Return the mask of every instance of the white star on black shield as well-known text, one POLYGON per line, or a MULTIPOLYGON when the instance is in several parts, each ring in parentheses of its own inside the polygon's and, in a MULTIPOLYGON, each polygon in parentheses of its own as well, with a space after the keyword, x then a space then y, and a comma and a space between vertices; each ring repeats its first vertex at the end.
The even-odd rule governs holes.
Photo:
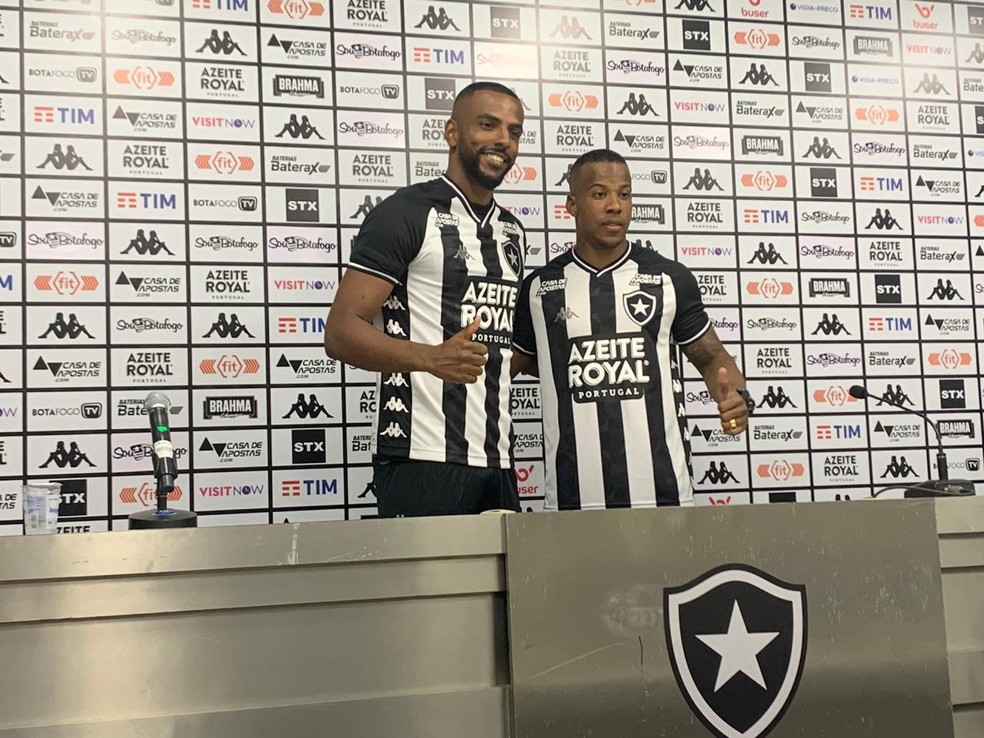
POLYGON ((684 585, 664 589, 664 616, 670 661, 681 692, 694 713, 717 738, 762 738, 778 724, 795 694, 804 667, 807 644, 806 590, 804 586, 789 584, 747 565, 735 564, 717 568, 684 585))
POLYGON ((623 306, 628 316, 632 321, 641 326, 646 325, 655 316, 657 303, 656 297, 642 290, 638 290, 623 296, 623 306))

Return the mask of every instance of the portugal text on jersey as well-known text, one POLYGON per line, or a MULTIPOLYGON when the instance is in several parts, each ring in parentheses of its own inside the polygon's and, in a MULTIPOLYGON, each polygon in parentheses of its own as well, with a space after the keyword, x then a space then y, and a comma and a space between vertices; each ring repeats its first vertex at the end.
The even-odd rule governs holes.
POLYGON ((379 204, 367 216, 353 248, 349 267, 387 280, 395 285, 378 318, 380 327, 391 337, 433 345, 441 344, 479 317, 482 323, 474 339, 489 347, 488 361, 476 384, 451 384, 424 372, 381 375, 378 394, 377 427, 372 452, 385 460, 405 458, 503 468, 511 466, 509 394, 509 370, 515 306, 522 274, 526 246, 525 233, 513 215, 493 203, 487 213, 479 215, 450 180, 442 178, 404 188, 379 204))
POLYGON ((647 249, 632 246, 618 262, 598 271, 568 251, 525 280, 517 309, 515 349, 537 356, 541 385, 546 470, 545 493, 547 509, 568 509, 689 504, 693 498, 681 379, 675 351, 670 343, 685 344, 698 339, 710 326, 694 277, 686 268, 647 249))

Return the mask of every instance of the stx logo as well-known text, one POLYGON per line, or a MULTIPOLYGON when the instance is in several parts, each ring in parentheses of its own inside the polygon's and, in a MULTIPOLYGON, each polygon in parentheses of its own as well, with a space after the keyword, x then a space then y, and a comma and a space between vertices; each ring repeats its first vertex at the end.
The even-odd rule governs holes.
POLYGON ((82 125, 95 125, 95 112, 94 108, 60 107, 35 105, 33 112, 33 119, 35 123, 56 123, 82 125))
POLYGON ((791 282, 780 281, 770 277, 756 282, 749 282, 746 286, 747 293, 751 295, 760 295, 768 299, 775 299, 781 296, 792 295, 794 288, 791 282))
POLYGON ((741 176, 740 181, 743 186, 751 188, 752 187, 761 191, 770 191, 774 189, 782 189, 787 187, 788 183, 788 178, 783 174, 771 172, 767 170, 761 170, 753 174, 749 172, 741 176))
MULTIPOLYGON (((135 487, 122 487, 119 497, 121 502, 130 504, 139 503, 145 507, 149 507, 156 504, 156 488, 145 482, 139 488, 135 487)), ((183 493, 180 487, 175 486, 174 488, 167 496, 168 501, 176 501, 182 499, 183 493)))
POLYGON ((529 182, 534 181, 538 178, 538 173, 536 169, 532 167, 522 167, 517 164, 512 167, 506 175, 503 181, 507 184, 516 184, 520 182, 529 182))
POLYGON ((171 87, 175 81, 174 75, 170 72, 166 71, 159 72, 152 67, 141 65, 130 69, 119 69, 114 71, 113 78, 116 83, 122 85, 130 85, 142 90, 150 90, 159 87, 171 87))
POLYGON ((818 389, 813 392, 813 401, 820 404, 826 404, 834 406, 841 406, 858 402, 858 400, 850 395, 841 385, 832 385, 825 389, 818 389))
POLYGON ((941 352, 933 352, 928 355, 928 363, 932 366, 937 366, 950 371, 955 370, 961 367, 969 366, 972 362, 972 358, 971 354, 964 352, 959 352, 953 349, 946 349, 941 352))
POLYGON ((54 291, 58 294, 71 296, 81 292, 98 290, 99 282, 97 277, 88 275, 79 275, 73 271, 60 271, 55 276, 45 275, 38 275, 34 281, 34 287, 39 291, 54 291))
POLYGON ((859 108, 855 110, 855 118, 859 121, 865 121, 877 126, 881 126, 899 121, 900 116, 899 111, 893 108, 886 108, 881 105, 873 105, 866 108, 859 108))
POLYGON ((423 63, 453 64, 462 65, 465 63, 464 52, 459 50, 437 48, 419 47, 414 47, 412 53, 414 62, 423 63))
POLYGON ((289 18, 297 20, 302 20, 309 16, 319 17, 323 15, 325 11, 324 5, 320 2, 309 0, 269 0, 267 7, 270 12, 276 14, 285 15, 289 18))
POLYGON ((563 93, 557 93, 551 94, 548 98, 548 102, 551 107, 562 107, 571 112, 579 112, 586 109, 591 110, 597 108, 599 103, 598 98, 593 95, 585 95, 578 91, 574 90, 570 90, 563 93))
POLYGON ((254 169, 254 160, 247 156, 239 156, 227 151, 218 151, 211 155, 201 154, 195 157, 195 165, 198 170, 212 171, 222 175, 231 175, 239 171, 248 172, 254 169))
POLYGON ((217 359, 205 359, 200 362, 199 368, 202 374, 213 375, 218 375, 224 378, 237 378, 242 374, 256 374, 260 368, 259 360, 252 359, 241 359, 235 355, 224 355, 217 359))
POLYGON ((756 467, 756 473, 759 478, 764 479, 772 479, 778 481, 786 481, 790 479, 801 478, 805 473, 805 468, 803 464, 797 462, 791 463, 784 460, 777 460, 769 464, 761 464, 756 467))
POLYGON ((733 38, 736 44, 750 47, 757 50, 779 46, 782 40, 780 35, 757 28, 750 31, 739 31, 734 34, 733 38))

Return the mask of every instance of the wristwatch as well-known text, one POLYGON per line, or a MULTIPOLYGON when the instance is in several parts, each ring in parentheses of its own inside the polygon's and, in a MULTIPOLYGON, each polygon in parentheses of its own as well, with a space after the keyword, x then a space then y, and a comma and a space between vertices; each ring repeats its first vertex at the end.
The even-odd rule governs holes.
POLYGON ((746 403, 748 415, 751 416, 754 414, 756 408, 756 404, 747 389, 742 388, 735 391, 739 394, 746 403))

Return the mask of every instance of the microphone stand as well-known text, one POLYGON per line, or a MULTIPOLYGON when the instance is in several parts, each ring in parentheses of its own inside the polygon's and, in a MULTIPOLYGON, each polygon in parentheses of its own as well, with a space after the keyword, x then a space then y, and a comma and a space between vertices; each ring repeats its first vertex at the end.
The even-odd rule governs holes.
POLYGON ((949 480, 948 475, 948 462, 942 443, 942 437, 937 426, 924 411, 914 410, 887 398, 873 396, 862 385, 854 385, 849 390, 849 394, 856 399, 874 399, 909 413, 919 416, 935 433, 938 445, 936 457, 939 478, 916 483, 912 485, 891 485, 875 494, 876 496, 887 489, 904 489, 904 498, 943 497, 959 497, 976 495, 974 483, 968 480, 949 480))

